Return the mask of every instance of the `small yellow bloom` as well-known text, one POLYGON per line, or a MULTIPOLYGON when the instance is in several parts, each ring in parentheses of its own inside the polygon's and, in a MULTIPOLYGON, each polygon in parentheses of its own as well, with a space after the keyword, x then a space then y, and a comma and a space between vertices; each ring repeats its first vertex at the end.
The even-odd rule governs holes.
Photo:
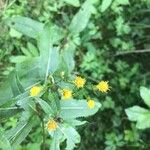
POLYGON ((83 87, 85 84, 86 80, 85 79, 80 77, 81 76, 77 76, 75 79, 74 83, 77 87, 78 88, 83 88, 83 87))
POLYGON ((95 103, 94 100, 90 99, 90 101, 89 99, 87 103, 89 108, 91 109, 95 107, 95 103))
POLYGON ((51 121, 50 119, 46 125, 46 127, 48 131, 52 131, 56 130, 57 126, 57 122, 55 120, 51 119, 51 121))
POLYGON ((108 92, 106 91, 110 90, 110 88, 108 82, 109 81, 101 81, 97 84, 99 85, 96 85, 96 87, 99 91, 104 92, 108 92))
POLYGON ((63 89, 62 92, 62 98, 64 99, 68 99, 72 98, 72 91, 67 89, 63 89))
POLYGON ((30 96, 34 97, 35 96, 36 96, 41 92, 42 88, 38 86, 33 86, 30 90, 30 96))

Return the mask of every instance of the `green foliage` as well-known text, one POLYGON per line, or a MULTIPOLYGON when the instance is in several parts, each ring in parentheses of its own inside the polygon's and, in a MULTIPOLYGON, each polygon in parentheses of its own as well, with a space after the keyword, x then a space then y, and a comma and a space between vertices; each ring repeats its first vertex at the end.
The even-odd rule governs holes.
POLYGON ((111 5, 112 1, 113 0, 103 0, 102 3, 101 8, 101 12, 103 12, 111 5))
MULTIPOLYGON (((43 118, 44 125, 51 117, 63 122, 65 129, 70 128, 78 129, 81 136, 81 143, 77 145, 74 143, 79 143, 76 132, 71 145, 76 145, 76 149, 80 150, 115 149, 150 150, 149 129, 139 131, 136 126, 141 120, 136 119, 137 124, 133 123, 128 120, 124 109, 135 105, 139 107, 137 111, 130 111, 131 114, 142 116, 145 122, 141 127, 145 126, 148 127, 148 120, 146 121, 147 116, 141 112, 141 109, 147 112, 149 107, 148 93, 149 89, 141 88, 142 92, 141 96, 145 103, 141 102, 137 90, 142 86, 148 86, 150 82, 149 73, 149 53, 144 53, 144 49, 148 50, 150 48, 149 41, 149 7, 149 1, 145 0, 100 0, 43 0, 19 0, 15 1, 4 1, 0 7, 0 98, 0 107, 1 111, 0 130, 4 136, 4 130, 15 128, 22 114, 27 121, 32 113, 35 118, 38 111, 43 115, 35 119, 32 130, 19 146, 15 150, 28 149, 43 149, 42 124, 40 118, 43 118), (60 93, 55 91, 60 86, 63 88, 71 88, 75 92, 74 99, 84 99, 88 97, 94 98, 95 101, 102 103, 101 110, 94 116, 88 118, 85 122, 83 117, 72 119, 61 120, 53 115, 61 113, 60 97, 60 93), (45 82, 45 70, 40 66, 48 61, 48 55, 44 58, 40 60, 41 56, 40 43, 43 30, 47 25, 52 38, 49 44, 52 46, 49 67, 49 74, 53 75, 48 77, 48 83, 43 87, 43 91, 40 94, 40 104, 37 98, 33 100, 29 95, 31 87, 35 85, 42 86, 45 82), (108 80, 111 87, 109 94, 100 94, 93 89, 99 80, 108 80), (74 89, 70 83, 73 79, 74 75, 80 75, 85 77, 87 81, 86 89, 74 89), (15 97, 14 94, 17 89, 12 89, 12 83, 14 88, 20 86, 26 91, 15 97), (48 114, 52 106, 53 110, 52 115, 48 114), (9 73, 15 69, 16 75, 9 73), (15 82, 11 79, 12 74, 17 82, 15 82), (44 72, 41 74, 40 67, 44 72), (53 82, 58 86, 54 87, 53 82), (58 83, 63 79, 63 83, 58 83), (53 89, 49 91, 46 88, 53 89), (23 113, 26 110, 27 114, 23 113), (8 118, 12 116, 13 114, 13 118, 8 118), (63 77, 63 71, 65 72, 63 77)), ((45 141, 46 149, 65 149, 67 138, 59 129, 54 134, 50 133, 51 138, 47 137, 45 141)), ((0 150, 3 145, 8 150, 10 145, 7 137, 1 136, 0 143, 0 150)), ((51 51, 46 51, 47 54, 51 51)))
MULTIPOLYGON (((15 22, 15 26, 11 26, 23 34, 27 35, 31 38, 36 39, 39 51, 39 54, 37 50, 32 44, 28 43, 29 50, 23 49, 23 51, 27 58, 30 55, 29 59, 25 59, 21 61, 16 61, 16 67, 10 75, 9 80, 11 86, 12 94, 13 99, 9 100, 10 104, 4 103, 2 108, 0 110, 0 117, 5 119, 19 112, 20 118, 15 128, 13 128, 7 131, 4 134, 11 144, 12 148, 16 148, 28 135, 32 129, 36 124, 40 120, 43 129, 43 142, 41 146, 45 149, 45 125, 44 119, 48 121, 49 125, 49 120, 53 120, 57 124, 57 128, 53 130, 47 125, 49 133, 53 140, 52 140, 50 148, 55 150, 56 149, 60 149, 60 144, 66 139, 66 149, 70 150, 74 148, 76 144, 80 142, 80 136, 74 127, 81 125, 86 122, 80 122, 74 118, 85 117, 95 114, 101 106, 100 102, 95 102, 94 108, 89 108, 86 100, 72 100, 66 101, 61 99, 61 93, 60 91, 62 88, 60 84, 62 82, 66 88, 70 88, 69 84, 68 86, 69 80, 73 79, 71 74, 74 67, 70 65, 74 59, 74 55, 70 55, 68 51, 66 53, 60 52, 59 47, 54 47, 55 42, 56 42, 54 34, 55 30, 53 30, 54 25, 47 23, 41 28, 38 26, 34 28, 37 25, 41 23, 39 23, 27 18, 18 16, 12 19, 11 24, 15 22), (19 27, 26 22, 27 22, 27 28, 19 27), (59 70, 65 61, 64 70, 59 70), (65 78, 60 74, 64 71, 65 78), (62 122, 57 120, 59 117, 62 122), (5 107, 9 105, 9 108, 5 107), (21 114, 20 111, 24 111, 21 114), (41 91, 36 91, 39 89, 41 91), (38 79, 38 82, 35 80, 38 79)), ((66 51, 65 49, 61 51, 66 51)), ((72 51, 74 51, 74 47, 72 51)), ((75 85, 73 85, 75 89, 75 85)))
POLYGON ((72 20, 72 21, 69 28, 70 28, 70 31, 74 34, 80 33, 80 32, 84 30, 87 25, 88 22, 92 13, 93 13, 94 9, 92 2, 88 0, 86 0, 80 9, 77 13, 72 20))
POLYGON ((73 5, 71 6, 79 7, 80 5, 80 1, 78 0, 62 0, 68 4, 73 5))
POLYGON ((0 148, 4 150, 11 150, 11 147, 9 142, 7 138, 5 136, 4 137, 2 133, 0 133, 0 148))
POLYGON ((141 87, 140 90, 140 94, 146 105, 148 105, 150 108, 150 90, 144 87, 141 87))
POLYGON ((42 23, 40 23, 29 18, 17 16, 16 17, 12 17, 14 18, 8 20, 7 23, 10 27, 15 29, 20 32, 28 36, 33 38, 37 38, 40 31, 41 32, 43 28, 43 27, 42 23))
MULTIPOLYGON (((143 108, 139 106, 133 106, 133 107, 126 109, 126 112, 128 116, 129 120, 133 121, 137 121, 136 127, 140 129, 142 129, 149 128, 150 126, 150 110, 143 108)), ((145 88, 146 87, 141 87, 140 90, 140 94, 144 101, 146 105, 148 105, 150 108, 149 104, 150 96, 149 89, 145 88)))
POLYGON ((73 119, 81 117, 85 117, 95 114, 101 106, 99 103, 94 104, 96 105, 93 109, 89 109, 87 105, 87 102, 84 100, 77 101, 75 100, 71 100, 68 102, 62 102, 61 105, 61 110, 60 115, 62 118, 69 119, 73 119), (69 115, 68 113, 69 111, 69 115))

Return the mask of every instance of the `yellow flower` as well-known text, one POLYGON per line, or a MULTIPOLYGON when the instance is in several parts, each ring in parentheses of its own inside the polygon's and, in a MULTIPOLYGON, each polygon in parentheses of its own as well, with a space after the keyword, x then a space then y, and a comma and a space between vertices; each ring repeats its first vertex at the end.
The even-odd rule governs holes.
POLYGON ((85 84, 86 80, 85 79, 80 77, 81 76, 77 76, 75 79, 74 83, 77 87, 78 88, 83 88, 83 87, 85 84))
POLYGON ((33 86, 30 90, 30 96, 34 97, 35 96, 36 96, 41 92, 42 88, 38 86, 33 86))
POLYGON ((110 88, 108 82, 109 81, 101 81, 97 84, 99 85, 96 85, 96 87, 99 91, 104 92, 108 92, 106 91, 110 90, 110 88))
POLYGON ((95 103, 94 100, 90 99, 90 101, 89 99, 87 103, 89 108, 91 109, 95 107, 95 103))
POLYGON ((57 122, 55 120, 51 119, 51 121, 50 119, 46 125, 46 127, 48 131, 52 131, 56 130, 57 126, 57 122))
POLYGON ((62 92, 62 98, 64 99, 68 99, 72 98, 72 91, 67 89, 63 89, 62 92))

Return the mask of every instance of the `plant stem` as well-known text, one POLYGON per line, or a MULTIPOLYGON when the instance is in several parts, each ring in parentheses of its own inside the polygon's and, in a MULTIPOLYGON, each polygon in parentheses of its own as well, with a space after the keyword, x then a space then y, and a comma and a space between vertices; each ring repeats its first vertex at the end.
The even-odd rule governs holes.
POLYGON ((150 49, 142 49, 144 50, 140 50, 130 51, 123 52, 119 52, 114 56, 119 56, 123 55, 134 54, 145 53, 149 53, 150 51, 150 49))
POLYGON ((44 122, 42 118, 41 117, 42 125, 42 130, 43 138, 42 149, 45 150, 45 131, 44 122))

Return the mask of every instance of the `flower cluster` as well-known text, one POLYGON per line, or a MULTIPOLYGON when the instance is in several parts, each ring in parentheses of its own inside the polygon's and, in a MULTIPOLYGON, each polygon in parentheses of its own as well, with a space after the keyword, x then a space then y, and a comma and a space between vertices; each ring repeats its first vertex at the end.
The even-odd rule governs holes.
MULTIPOLYGON (((100 81, 96 86, 95 84, 95 89, 103 93, 107 93, 110 89, 110 87, 108 83, 108 81, 100 81)), ((63 88, 65 89, 62 89, 60 93, 61 93, 61 96, 62 100, 69 100, 73 98, 73 92, 72 90, 68 88, 63 88)), ((77 89, 84 88, 85 85, 86 87, 86 80, 83 78, 79 76, 77 76, 72 83, 77 89)), ((33 86, 30 90, 30 96, 33 97, 39 96, 40 92, 41 94, 42 88, 41 86, 33 86)), ((57 121, 53 120, 55 119, 50 119, 46 125, 47 130, 50 131, 54 131, 58 126, 57 121)), ((95 106, 95 101, 93 99, 89 98, 87 100, 87 106, 89 109, 93 109, 95 106)), ((64 77, 64 74, 63 75, 64 77)))
MULTIPOLYGON (((96 89, 101 92, 105 93, 109 91, 110 89, 108 82, 109 81, 101 81, 96 85, 96 89)), ((83 88, 85 86, 86 82, 87 81, 83 78, 79 76, 77 76, 73 82, 74 85, 79 89, 79 88, 83 88)), ((62 92, 62 99, 67 100, 71 99, 73 97, 72 90, 68 89, 63 89, 62 92)), ((90 109, 94 108, 95 104, 94 100, 90 99, 89 98, 87 104, 90 109)))

